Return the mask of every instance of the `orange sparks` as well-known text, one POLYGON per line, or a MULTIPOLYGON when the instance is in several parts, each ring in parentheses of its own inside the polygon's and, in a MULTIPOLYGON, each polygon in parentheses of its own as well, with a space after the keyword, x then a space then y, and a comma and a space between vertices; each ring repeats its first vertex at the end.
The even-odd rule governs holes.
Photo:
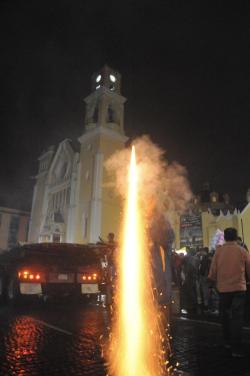
POLYGON ((127 198, 124 222, 124 229, 122 243, 118 260, 118 276, 116 302, 116 313, 115 324, 112 331, 110 370, 112 376, 158 376, 162 375, 161 359, 161 337, 159 331, 158 315, 152 292, 150 258, 143 216, 143 211, 140 206, 140 202, 138 190, 139 183, 138 172, 136 162, 135 149, 133 146, 131 157, 127 198))

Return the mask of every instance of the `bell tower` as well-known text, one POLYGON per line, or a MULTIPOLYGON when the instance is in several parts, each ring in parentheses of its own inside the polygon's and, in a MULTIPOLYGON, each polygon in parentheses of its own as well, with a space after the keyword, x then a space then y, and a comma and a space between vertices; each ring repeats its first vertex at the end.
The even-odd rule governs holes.
POLYGON ((85 98, 86 107, 85 126, 86 131, 92 130, 93 128, 100 127, 111 129, 121 134, 124 134, 124 104, 126 100, 120 93, 121 85, 121 74, 106 65, 102 69, 92 75, 91 86, 92 91, 90 95, 85 98))
POLYGON ((92 75, 91 82, 91 94, 85 98, 86 107, 85 124, 85 131, 78 139, 81 145, 80 158, 79 185, 78 184, 79 204, 77 208, 78 216, 75 227, 76 238, 77 242, 97 242, 101 236, 105 240, 108 233, 113 232, 118 237, 121 208, 121 199, 114 193, 109 174, 104 167, 106 160, 118 150, 123 149, 128 138, 124 134, 124 105, 126 98, 121 95, 121 74, 108 66, 104 67, 92 75))

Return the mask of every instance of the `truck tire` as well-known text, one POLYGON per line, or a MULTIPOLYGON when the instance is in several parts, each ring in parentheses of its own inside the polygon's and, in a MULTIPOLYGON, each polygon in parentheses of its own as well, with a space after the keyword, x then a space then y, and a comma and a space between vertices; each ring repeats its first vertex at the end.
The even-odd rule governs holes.
POLYGON ((6 295, 7 299, 7 302, 12 305, 13 304, 17 304, 19 301, 20 295, 19 284, 15 277, 12 277, 9 281, 7 287, 6 295))

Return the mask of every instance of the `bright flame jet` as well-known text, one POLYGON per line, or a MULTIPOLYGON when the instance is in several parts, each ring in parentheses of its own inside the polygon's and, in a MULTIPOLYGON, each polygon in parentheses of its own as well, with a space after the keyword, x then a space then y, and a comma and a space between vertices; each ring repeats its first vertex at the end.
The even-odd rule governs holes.
POLYGON ((118 260, 118 276, 116 300, 116 319, 112 334, 111 354, 110 365, 110 375, 119 376, 159 376, 164 374, 161 365, 162 354, 161 339, 158 323, 159 318, 152 294, 150 261, 148 245, 143 218, 143 213, 140 203, 138 189, 138 171, 136 163, 135 149, 133 146, 132 150, 129 174, 129 181, 125 214, 123 239, 118 260))

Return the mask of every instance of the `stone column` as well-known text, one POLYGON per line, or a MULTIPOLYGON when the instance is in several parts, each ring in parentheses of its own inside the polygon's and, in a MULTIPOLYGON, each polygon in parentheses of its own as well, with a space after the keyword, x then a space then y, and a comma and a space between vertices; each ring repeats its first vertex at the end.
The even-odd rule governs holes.
POLYGON ((93 186, 91 203, 90 210, 91 210, 90 217, 90 242, 94 243, 98 241, 101 233, 101 225, 102 203, 102 187, 103 165, 103 153, 97 152, 95 156, 93 176, 93 186))

